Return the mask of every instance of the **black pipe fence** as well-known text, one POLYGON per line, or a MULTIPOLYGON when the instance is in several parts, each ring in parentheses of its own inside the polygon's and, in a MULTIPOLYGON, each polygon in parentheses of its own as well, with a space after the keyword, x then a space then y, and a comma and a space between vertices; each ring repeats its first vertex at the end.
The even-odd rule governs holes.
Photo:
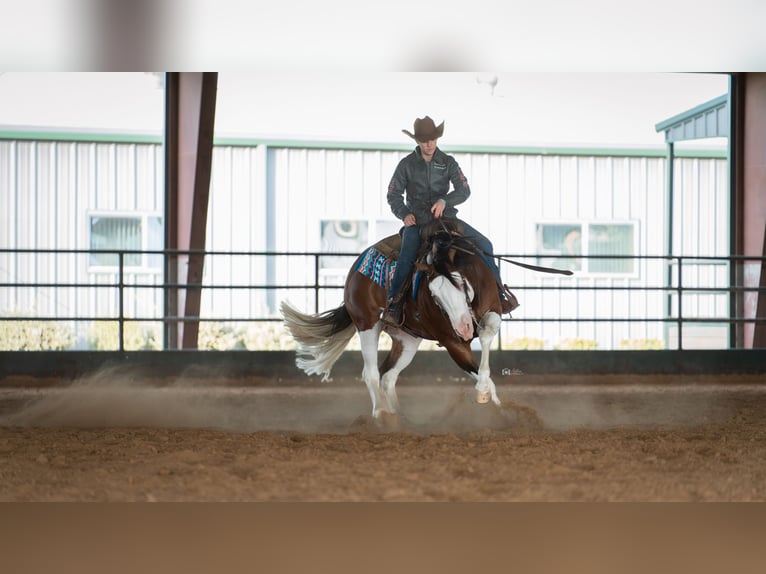
MULTIPOLYGON (((203 323, 208 322, 251 323, 280 321, 276 306, 277 295, 298 291, 313 293, 313 312, 321 312, 321 294, 335 292, 342 301, 343 283, 327 283, 323 275, 323 258, 348 259, 350 265, 358 253, 248 251, 167 251, 44 249, 0 249, 0 322, 30 321, 95 323, 116 321, 118 334, 117 351, 126 349, 125 332, 128 323, 160 322, 166 332, 179 323, 203 323), (167 294, 183 295, 193 290, 204 293, 227 291, 266 292, 267 312, 259 315, 246 314, 234 308, 226 315, 185 316, 167 303, 167 294), (200 257, 212 267, 218 258, 242 258, 248 262, 270 260, 269 264, 260 263, 261 272, 248 271, 264 280, 239 282, 217 281, 214 275, 194 284, 167 278, 184 275, 167 271, 183 267, 189 259, 200 257), (33 300, 42 289, 51 300, 77 299, 77 292, 111 293, 107 312, 71 312, 71 305, 47 304, 48 312, 25 307, 25 300, 33 300), (127 290, 161 292, 162 308, 143 315, 126 309, 127 290), (95 257, 103 262, 103 256, 112 256, 108 266, 77 263, 77 257, 95 257), (136 260, 147 261, 146 256, 163 262, 164 268, 135 266, 136 260), (300 276, 299 280, 273 281, 273 275, 300 276), (23 277, 51 276, 53 280, 30 280, 23 277), (50 293, 67 291, 67 297, 58 297, 50 293), (275 270, 279 261, 285 267, 281 272, 275 270), (284 272, 295 264, 298 272, 284 272)), ((524 324, 567 323, 597 325, 606 323, 635 324, 660 324, 675 331, 672 348, 684 349, 684 329, 696 324, 715 325, 728 328, 726 348, 742 348, 746 332, 766 328, 766 317, 756 316, 758 298, 765 289, 761 280, 764 258, 742 256, 555 255, 556 264, 582 268, 584 262, 591 267, 605 268, 592 262, 619 261, 625 273, 575 273, 571 278, 523 271, 521 280, 513 282, 512 290, 540 303, 531 314, 514 312, 514 318, 503 320, 524 324), (574 309, 552 314, 547 302, 556 302, 555 309, 572 293, 574 309), (623 302, 642 293, 639 304, 623 302), (581 303, 584 295, 590 302, 587 306, 581 303), (651 298, 655 304, 641 304, 651 298)), ((501 254, 501 258, 535 264, 551 262, 548 255, 501 254)), ((497 344, 499 349, 505 349, 502 332, 497 344)))

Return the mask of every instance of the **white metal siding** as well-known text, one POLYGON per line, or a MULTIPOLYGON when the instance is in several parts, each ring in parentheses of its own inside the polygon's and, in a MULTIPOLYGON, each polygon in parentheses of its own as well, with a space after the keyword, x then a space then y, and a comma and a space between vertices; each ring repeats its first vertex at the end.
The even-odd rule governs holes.
MULTIPOLYGON (((0 238, 1 247, 52 249, 87 249, 89 245, 89 215, 93 210, 161 213, 163 200, 161 146, 150 144, 132 144, 44 141, 0 141, 0 209, 3 223, 0 238)), ((8 313, 35 316, 116 317, 117 289, 46 288, 3 289, 0 298, 0 315, 8 313)), ((0 254, 0 279, 11 281, 47 283, 92 282, 96 284, 117 283, 117 275, 100 273, 94 277, 89 268, 87 255, 67 254, 62 255, 42 254, 38 256, 0 254)), ((161 291, 157 290, 126 290, 126 316, 162 316, 161 291)), ((126 283, 162 283, 155 273, 127 273, 126 283)), ((80 336, 85 337, 85 325, 74 325, 80 336)))
MULTIPOLYGON (((369 244, 377 240, 376 221, 393 219, 386 201, 386 189, 395 167, 406 152, 396 151, 216 146, 214 150, 206 248, 215 251, 320 251, 320 221, 324 219, 360 219, 370 222, 369 244), (266 207, 273 198, 273 220, 266 207), (273 244, 269 243, 268 228, 273 228, 273 244)), ((536 223, 562 221, 628 221, 637 223, 637 254, 662 256, 666 251, 666 159, 658 157, 460 153, 454 154, 471 184, 472 196, 458 208, 460 216, 489 237, 497 254, 534 255, 536 223)), ((163 213, 163 148, 159 144, 68 142, 0 141, 0 243, 3 247, 88 249, 88 215, 94 211, 163 213)), ((538 274, 502 262, 502 275, 522 301, 515 317, 662 317, 667 299, 661 294, 618 289, 627 286, 665 285, 665 263, 640 260, 632 277, 565 277, 538 274), (614 287, 612 291, 563 291, 558 298, 534 289, 522 290, 518 286, 569 285, 614 287)), ((674 252, 686 255, 726 255, 728 251, 728 200, 726 159, 677 158, 675 163, 674 252)), ((2 289, 0 312, 64 315, 115 315, 116 290, 88 289, 2 289)), ((274 277, 267 276, 267 257, 213 256, 206 259, 205 280, 220 285, 248 285, 312 283, 315 271, 313 257, 274 258, 274 277)), ((598 339, 602 349, 617 345, 621 339, 664 338, 664 325, 620 322, 580 324, 562 321, 530 323, 512 321, 504 325, 504 339, 529 336, 546 340, 550 347, 565 338, 598 339)), ((72 283, 90 280, 87 255, 29 256, 0 255, 0 280, 72 283)), ((264 289, 228 289, 203 292, 202 316, 226 319, 264 316, 271 311, 264 289)), ((128 290, 125 308, 130 316, 161 316, 161 290, 128 290)), ((725 316, 729 309, 727 296, 689 295, 683 301, 685 315, 725 316)), ((725 267, 685 267, 683 280, 686 285, 725 286, 729 274, 725 267)), ((314 310, 314 291, 280 289, 275 302, 287 298, 306 310, 314 310)), ((130 273, 125 282, 156 284, 163 278, 155 273, 130 273)), ((323 294, 319 311, 338 304, 343 297, 339 290, 323 294)), ((111 274, 101 274, 95 279, 100 283, 117 281, 111 274)))

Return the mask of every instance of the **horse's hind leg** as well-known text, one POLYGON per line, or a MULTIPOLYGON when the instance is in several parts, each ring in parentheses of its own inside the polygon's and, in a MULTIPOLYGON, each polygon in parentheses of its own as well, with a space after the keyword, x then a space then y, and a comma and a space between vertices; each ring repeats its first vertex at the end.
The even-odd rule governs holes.
POLYGON ((359 331, 359 335, 364 366, 363 367, 363 379, 369 391, 372 403, 372 415, 377 418, 384 403, 384 398, 381 392, 380 383, 380 375, 378 367, 378 343, 382 325, 378 323, 369 330, 359 331))
POLYGON ((402 370, 410 364, 417 350, 422 339, 410 335, 401 331, 397 331, 392 336, 392 347, 391 351, 387 356, 383 364, 382 369, 383 375, 381 381, 381 386, 392 413, 399 412, 399 405, 395 387, 398 377, 402 370))

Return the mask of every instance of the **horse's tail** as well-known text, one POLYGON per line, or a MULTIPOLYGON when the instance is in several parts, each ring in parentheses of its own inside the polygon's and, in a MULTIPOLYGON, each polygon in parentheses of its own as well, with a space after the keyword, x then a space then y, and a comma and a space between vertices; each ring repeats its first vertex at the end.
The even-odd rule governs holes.
POLYGON ((281 312, 284 318, 285 325, 298 346, 296 365, 309 375, 323 375, 322 381, 328 380, 332 367, 346 347, 356 331, 345 305, 318 315, 303 314, 284 300, 281 304, 281 312))

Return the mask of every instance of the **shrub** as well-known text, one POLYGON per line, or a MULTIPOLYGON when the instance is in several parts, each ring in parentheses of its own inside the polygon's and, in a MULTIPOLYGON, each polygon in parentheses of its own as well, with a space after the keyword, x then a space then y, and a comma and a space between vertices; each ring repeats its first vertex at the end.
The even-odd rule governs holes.
POLYGON ((516 338, 507 343, 503 343, 503 347, 512 350, 543 350, 545 344, 544 340, 530 337, 525 337, 521 338, 516 338))
POLYGON ((622 339, 619 345, 620 349, 631 350, 661 350, 665 348, 664 342, 658 339, 622 339))
POLYGON ((560 341, 559 344, 555 346, 555 349, 560 350, 593 350, 598 348, 598 342, 594 340, 578 338, 568 338, 560 341))
MULTIPOLYGON (((135 321, 125 321, 123 324, 124 350, 161 350, 161 335, 158 328, 147 327, 135 321)), ((96 321, 88 331, 88 341, 90 348, 97 350, 119 350, 119 321, 96 321)))
POLYGON ((298 347, 283 324, 267 323, 258 323, 247 326, 242 334, 242 343, 245 349, 253 351, 262 350, 292 350, 298 347))
POLYGON ((197 347, 201 350, 215 350, 222 351, 226 350, 243 349, 245 348, 243 337, 242 329, 223 323, 205 322, 200 322, 197 347))
POLYGON ((12 351, 27 350, 63 350, 72 347, 75 341, 74 334, 69 327, 59 322, 51 321, 24 320, 20 321, 6 321, 0 321, 0 349, 12 351))

